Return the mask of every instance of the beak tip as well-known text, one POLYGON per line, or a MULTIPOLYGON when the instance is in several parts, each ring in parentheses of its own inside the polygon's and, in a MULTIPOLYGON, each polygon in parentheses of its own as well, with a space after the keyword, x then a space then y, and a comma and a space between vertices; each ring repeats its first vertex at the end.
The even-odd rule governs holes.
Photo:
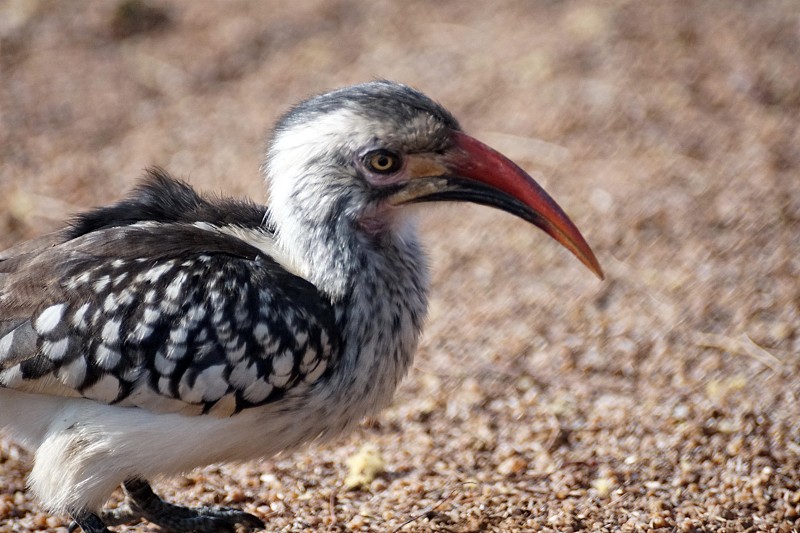
POLYGON ((583 256, 579 256, 579 258, 590 271, 601 281, 605 280, 605 275, 603 270, 599 262, 596 258, 592 252, 590 255, 583 256))
POLYGON ((605 274, 599 262, 593 254, 590 259, 590 268, 592 271, 598 278, 601 281, 605 280, 605 274))

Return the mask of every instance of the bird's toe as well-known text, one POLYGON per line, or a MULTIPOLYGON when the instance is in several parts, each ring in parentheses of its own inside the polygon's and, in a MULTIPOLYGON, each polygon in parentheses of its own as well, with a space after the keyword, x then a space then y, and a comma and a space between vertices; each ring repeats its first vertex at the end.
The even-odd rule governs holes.
POLYGON ((242 531, 248 532, 261 530, 266 527, 263 521, 257 517, 249 513, 236 509, 221 507, 204 507, 191 510, 196 512, 195 516, 184 519, 186 525, 190 527, 192 531, 197 531, 201 533, 213 533, 222 531, 233 533, 238 533, 242 531))
POLYGON ((142 514, 134 510, 127 504, 125 504, 115 509, 105 510, 100 514, 100 518, 107 526, 130 525, 136 524, 143 519, 142 514))
POLYGON ((172 533, 186 533, 190 532, 203 533, 237 533, 258 531, 265 528, 264 522, 254 515, 234 509, 215 507, 204 507, 196 509, 182 508, 190 513, 166 513, 148 516, 149 521, 158 526, 163 530, 172 533))
POLYGON ((71 515, 73 520, 68 527, 68 532, 72 533, 78 530, 78 528, 82 529, 84 533, 112 533, 105 526, 105 525, 101 518, 92 513, 84 512, 71 515))
POLYGON ((253 515, 240 510, 222 507, 207 507, 191 508, 177 505, 166 502, 153 492, 149 484, 144 479, 131 479, 122 484, 129 498, 130 508, 141 517, 158 526, 163 530, 174 533, 236 533, 240 531, 254 531, 265 528, 265 524, 260 519, 253 515))

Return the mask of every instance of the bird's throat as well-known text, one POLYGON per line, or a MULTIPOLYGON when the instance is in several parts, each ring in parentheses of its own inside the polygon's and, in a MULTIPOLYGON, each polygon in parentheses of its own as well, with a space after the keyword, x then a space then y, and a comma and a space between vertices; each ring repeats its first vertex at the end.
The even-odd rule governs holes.
MULTIPOLYGON (((342 424, 355 424, 365 416, 374 415, 389 403, 398 385, 411 366, 427 310, 428 275, 425 258, 415 239, 399 240, 392 246, 383 247, 381 257, 360 258, 362 268, 352 273, 351 284, 345 300, 335 306, 343 337, 344 351, 325 387, 330 391, 330 398, 344 399, 330 407, 338 412, 332 413, 331 420, 340 420, 342 424)), ((331 429, 337 431, 346 428, 337 427, 331 429)))

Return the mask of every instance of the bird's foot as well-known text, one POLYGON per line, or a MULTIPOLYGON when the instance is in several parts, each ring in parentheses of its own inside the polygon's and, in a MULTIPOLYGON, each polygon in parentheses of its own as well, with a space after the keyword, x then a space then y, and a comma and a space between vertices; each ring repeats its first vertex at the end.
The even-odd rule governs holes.
POLYGON ((131 508, 127 503, 115 509, 107 510, 103 510, 100 515, 101 519, 106 526, 131 525, 135 524, 142 520, 143 517, 141 513, 131 508))
POLYGON ((131 516, 143 518, 169 532, 182 533, 194 532, 201 533, 234 533, 238 531, 252 531, 265 528, 265 523, 255 516, 240 510, 220 507, 211 507, 189 508, 167 503, 155 494, 150 486, 146 481, 139 479, 135 479, 124 482, 123 486, 130 500, 131 516))
POLYGON ((265 528, 265 524, 259 518, 243 511, 221 507, 209 507, 189 508, 168 503, 155 494, 147 482, 140 479, 125 481, 123 485, 129 501, 118 508, 102 512, 99 516, 92 513, 82 513, 73 515, 73 521, 68 528, 68 533, 74 533, 79 527, 86 533, 112 533, 105 527, 136 523, 144 519, 158 526, 167 533, 234 533, 238 531, 252 531, 265 528))
POLYGON ((68 528, 68 533, 73 533, 79 526, 83 531, 85 533, 111 533, 106 527, 102 519, 95 514, 83 512, 85 513, 77 513, 72 515, 73 520, 68 528))

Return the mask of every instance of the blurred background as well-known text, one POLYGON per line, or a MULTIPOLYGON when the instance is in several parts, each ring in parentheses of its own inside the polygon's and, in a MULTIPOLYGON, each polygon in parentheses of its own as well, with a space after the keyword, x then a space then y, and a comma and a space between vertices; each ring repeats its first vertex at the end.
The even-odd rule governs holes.
MULTIPOLYGON (((116 0, 82 2, 0 0, 0 246, 58 228, 72 213, 125 195, 148 165, 160 165, 202 190, 267 200, 258 170, 270 125, 293 103, 323 90, 382 77, 413 85, 451 109, 467 131, 517 161, 548 189, 581 228, 608 274, 601 283, 560 247, 521 221, 483 207, 441 207, 420 220, 433 268, 431 314, 415 367, 389 410, 348 438, 260 463, 209 468, 157 484, 161 492, 182 502, 244 506, 282 531, 798 531, 800 509, 800 5, 796 0, 550 1, 195 1, 116 0), (384 473, 355 489, 346 488, 347 462, 365 442, 376 448, 384 473)), ((0 439, 0 530, 5 531, 66 530, 64 517, 50 517, 24 492, 29 456, 9 441, 0 439)))

